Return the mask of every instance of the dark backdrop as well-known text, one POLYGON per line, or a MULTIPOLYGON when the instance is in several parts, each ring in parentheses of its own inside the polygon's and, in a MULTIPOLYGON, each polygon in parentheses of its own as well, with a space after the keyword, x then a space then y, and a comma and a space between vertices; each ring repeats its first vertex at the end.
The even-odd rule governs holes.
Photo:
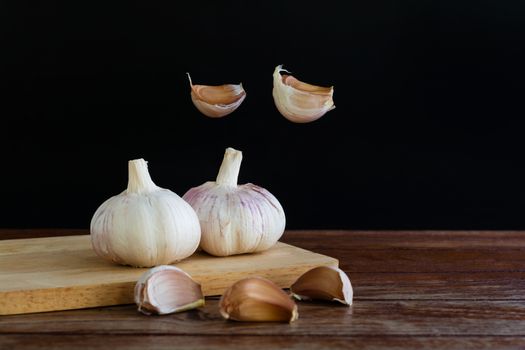
POLYGON ((524 70, 525 6, 519 1, 271 1, 137 1, 99 5, 48 1, 26 5, 16 1, 1 1, 1 130, 0 227, 88 227, 93 212, 102 201, 126 188, 128 159, 142 157, 149 161, 153 181, 182 195, 189 188, 215 178, 225 147, 232 146, 245 152, 239 181, 256 183, 270 190, 281 202, 287 214, 289 228, 525 229, 524 107, 524 70), (306 82, 335 87, 334 101, 337 107, 315 123, 300 125, 289 122, 277 112, 272 99, 272 71, 280 63, 306 82), (192 106, 185 72, 190 72, 196 84, 244 83, 248 98, 234 114, 216 121, 203 116, 192 106))

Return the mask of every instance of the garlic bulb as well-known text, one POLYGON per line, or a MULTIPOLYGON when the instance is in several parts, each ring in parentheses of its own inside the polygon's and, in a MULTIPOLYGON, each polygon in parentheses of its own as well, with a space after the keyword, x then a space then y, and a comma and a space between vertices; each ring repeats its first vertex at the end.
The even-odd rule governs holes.
POLYGON ((201 247, 207 253, 218 256, 223 256, 264 251, 272 247, 283 234, 285 226, 285 215, 283 209, 277 199, 268 191, 251 183, 237 186, 237 180, 243 153, 228 147, 225 153, 223 161, 218 174, 216 182, 207 182, 200 186, 190 189, 183 197, 195 210, 200 220, 202 232, 201 247))
POLYGON ((269 280, 259 277, 252 278, 246 278, 236 282, 226 290, 219 302, 220 312, 224 318, 237 321, 260 322, 292 322, 298 319, 297 304, 279 287, 269 280))
POLYGON ((134 298, 140 312, 148 315, 153 314, 157 314, 161 315, 184 311, 203 306, 205 302, 200 284, 194 281, 189 274, 174 266, 165 265, 161 265, 147 271, 140 277, 135 286, 134 298))
POLYGON ((294 297, 299 300, 321 300, 336 301, 346 305, 352 305, 353 299, 353 289, 350 280, 344 271, 336 267, 326 266, 321 266, 312 269, 301 275, 292 285, 290 289, 294 297))
POLYGON ((296 123, 305 123, 314 121, 320 118, 327 112, 335 108, 333 100, 333 87, 326 88, 312 85, 302 82, 290 75, 280 75, 282 71, 288 72, 280 65, 275 68, 273 75, 273 96, 276 107, 283 116, 289 120, 296 123))
POLYGON ((149 174, 146 161, 142 159, 128 161, 129 175, 128 188, 120 194, 112 197, 105 201, 96 211, 91 221, 91 238, 93 247, 96 253, 103 258, 121 264, 143 267, 147 267, 172 263, 183 259, 191 255, 198 247, 200 239, 200 227, 197 215, 191 207, 175 193, 159 187, 154 184, 149 174))
POLYGON ((246 97, 246 93, 241 84, 236 85, 232 84, 228 84, 217 86, 197 85, 193 85, 189 72, 187 73, 191 89, 191 99, 197 109, 206 116, 213 118, 218 118, 223 117, 233 112, 239 107, 246 97))

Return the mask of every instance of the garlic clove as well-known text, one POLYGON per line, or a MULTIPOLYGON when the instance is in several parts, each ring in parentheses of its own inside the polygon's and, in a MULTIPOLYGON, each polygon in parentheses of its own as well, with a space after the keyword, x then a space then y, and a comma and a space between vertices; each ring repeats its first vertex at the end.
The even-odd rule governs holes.
POLYGON ((299 300, 308 300, 313 299, 322 300, 337 301, 346 305, 352 305, 353 297, 353 289, 349 278, 342 270, 336 267, 321 266, 312 269, 306 272, 298 278, 291 287, 292 295, 299 300))
POLYGON ((282 71, 288 72, 280 65, 275 68, 273 75, 273 96, 276 107, 283 116, 289 120, 296 123, 306 123, 314 121, 320 118, 327 112, 335 108, 333 100, 334 87, 322 87, 309 84, 302 82, 290 75, 281 75, 282 71))
POLYGON ((197 109, 205 115, 211 118, 218 118, 223 117, 233 112, 239 107, 246 97, 246 93, 241 84, 228 84, 217 86, 197 85, 193 85, 190 74, 187 73, 191 89, 191 99, 197 109))
POLYGON ((266 279, 260 277, 244 278, 230 286, 223 295, 220 300, 220 313, 225 319, 229 319, 237 321, 260 322, 294 322, 298 317, 297 305, 284 291, 272 282, 266 279))
POLYGON ((138 307, 138 311, 148 315, 153 314, 161 315, 185 311, 203 306, 205 302, 200 284, 194 281, 189 274, 178 268, 173 266, 161 265, 147 271, 142 275, 136 284, 135 289, 135 302, 138 307))

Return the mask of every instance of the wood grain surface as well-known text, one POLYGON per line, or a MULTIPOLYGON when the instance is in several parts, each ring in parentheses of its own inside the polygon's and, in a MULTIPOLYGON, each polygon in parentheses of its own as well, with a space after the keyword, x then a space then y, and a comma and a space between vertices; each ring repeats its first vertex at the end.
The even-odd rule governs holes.
MULTIPOLYGON (((119 265, 106 261, 97 256, 92 248, 89 236, 85 235, 4 240, 0 241, 0 315, 75 309, 133 303, 136 280, 149 268, 137 268, 119 265)), ((263 252, 255 254, 246 254, 224 257, 215 257, 202 252, 197 252, 190 257, 174 264, 188 273, 201 285, 204 295, 220 295, 235 281, 252 276, 258 276, 268 278, 282 288, 287 288, 303 273, 317 266, 338 266, 336 259, 279 242, 275 246, 263 252)))
MULTIPOLYGON (((218 312, 217 297, 208 298, 203 308, 183 313, 158 317, 149 317, 138 313, 133 305, 0 317, 0 348, 48 348, 67 349, 80 346, 90 349, 111 348, 115 349, 174 348, 209 349, 217 348, 244 349, 288 348, 293 349, 422 349, 525 349, 525 232, 490 232, 382 231, 292 231, 286 233, 283 240, 288 243, 339 259, 341 267, 348 273, 354 288, 354 306, 347 307, 326 303, 299 302, 299 320, 291 324, 241 323, 223 320, 218 312)), ((43 234, 38 230, 0 230, 0 238, 34 237, 43 234)), ((45 235, 63 235, 64 231, 47 230, 45 235)))

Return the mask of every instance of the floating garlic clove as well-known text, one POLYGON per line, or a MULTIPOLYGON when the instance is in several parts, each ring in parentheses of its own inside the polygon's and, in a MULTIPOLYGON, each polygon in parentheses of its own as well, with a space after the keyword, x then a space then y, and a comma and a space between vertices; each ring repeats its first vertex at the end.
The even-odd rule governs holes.
POLYGON ((193 85, 190 74, 187 73, 191 89, 191 99, 197 109, 206 116, 213 118, 218 118, 223 117, 233 112, 239 107, 246 97, 246 93, 241 84, 228 84, 217 86, 197 85, 193 85))
POLYGON ((328 88, 312 85, 302 82, 290 75, 280 75, 282 71, 288 72, 280 65, 275 68, 273 75, 273 96, 276 107, 283 116, 289 120, 296 123, 306 123, 314 121, 320 118, 327 112, 335 108, 333 100, 333 87, 328 88))
POLYGON ((200 220, 202 230, 201 247, 207 253, 218 256, 225 256, 237 254, 258 252, 266 250, 274 245, 284 232, 285 226, 285 216, 283 208, 275 197, 269 192, 263 188, 250 183, 237 186, 237 180, 243 153, 232 148, 227 148, 217 178, 216 182, 207 182, 200 186, 190 189, 183 197, 195 210, 200 220))
POLYGON ((129 161, 129 180, 127 190, 106 200, 96 211, 91 221, 91 237, 92 245, 96 253, 103 258, 121 264, 142 267, 147 267, 168 264, 181 260, 191 255, 198 247, 200 239, 200 227, 198 218, 194 210, 176 194, 169 190, 158 187, 153 182, 149 174, 146 161, 142 159, 129 161))
POLYGON ((294 322, 298 317, 297 304, 280 288, 272 282, 266 279, 257 277, 247 278, 238 281, 228 288, 221 298, 219 303, 221 315, 226 319, 238 321, 269 322, 294 322))
POLYGON ((317 299, 322 300, 337 301, 346 305, 352 305, 353 297, 353 291, 351 283, 347 275, 340 269, 336 267, 321 266, 312 269, 306 272, 298 278, 291 287, 292 294, 296 299, 303 300, 317 299))
POLYGON ((194 281, 189 274, 178 268, 173 266, 161 265, 147 271, 142 275, 136 284, 134 297, 139 311, 145 314, 157 314, 161 315, 184 311, 203 306, 205 302, 200 284, 194 281))

